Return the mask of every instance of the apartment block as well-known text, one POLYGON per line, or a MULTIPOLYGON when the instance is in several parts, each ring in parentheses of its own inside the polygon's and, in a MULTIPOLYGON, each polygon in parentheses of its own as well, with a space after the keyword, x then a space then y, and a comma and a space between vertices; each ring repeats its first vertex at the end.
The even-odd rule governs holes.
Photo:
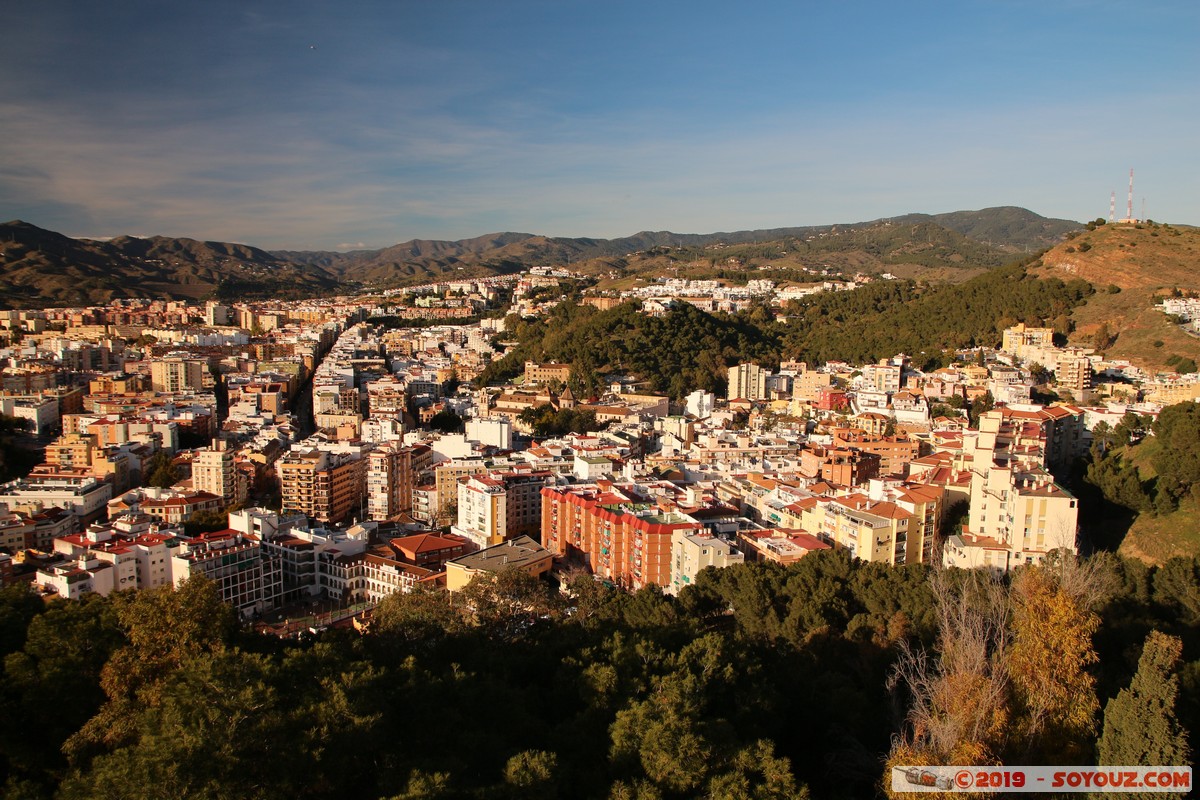
POLYGON ((23 479, 0 485, 0 502, 10 507, 25 506, 44 508, 60 507, 72 513, 82 528, 101 517, 112 494, 112 485, 78 469, 73 471, 60 470, 57 474, 32 474, 23 479))
POLYGON ((671 582, 663 587, 665 592, 677 595, 684 587, 694 583, 697 575, 706 567, 723 568, 745 562, 745 556, 727 540, 707 533, 698 534, 683 529, 672 532, 671 565, 671 582))
POLYGON ((1078 504, 1076 498, 1058 484, 1037 460, 1026 460, 1006 449, 998 439, 1000 420, 985 414, 975 446, 971 475, 970 515, 966 530, 949 537, 944 548, 943 563, 949 566, 989 568, 1005 572, 1019 565, 1041 562, 1050 551, 1060 548, 1077 552, 1078 504))
POLYGON ((201 535, 185 540, 183 550, 172 557, 172 576, 176 586, 193 575, 203 575, 216 583, 221 599, 246 616, 267 611, 278 606, 283 590, 281 565, 277 560, 266 558, 259 539, 255 536, 228 529, 201 535))
POLYGON ((808 477, 817 478, 828 483, 849 487, 857 485, 879 476, 881 459, 877 454, 847 447, 828 447, 812 446, 800 453, 800 473, 808 477))
POLYGON ((890 393, 898 392, 901 388, 903 372, 900 366, 882 362, 878 364, 863 366, 862 376, 867 386, 881 392, 890 393))
POLYGON ((893 503, 868 503, 860 495, 844 498, 836 498, 823 505, 824 512, 820 532, 821 538, 849 551, 851 555, 866 561, 900 565, 907 562, 909 528, 912 521, 911 515, 893 503))
POLYGON ((480 550, 521 535, 538 536, 541 522, 542 488, 554 480, 553 474, 545 471, 533 472, 490 472, 461 478, 457 485, 458 507, 457 524, 452 529, 453 533, 466 539, 480 550))
POLYGON ((386 443, 367 454, 365 485, 367 497, 367 517, 373 520, 387 520, 412 509, 412 492, 414 483, 412 447, 403 447, 393 443, 386 443))
POLYGON ((105 596, 118 589, 119 578, 112 564, 93 556, 82 556, 75 560, 46 566, 38 570, 35 577, 37 584, 67 599, 78 600, 86 594, 93 593, 105 596))
POLYGON ((246 475, 236 468, 233 450, 228 449, 225 441, 217 439, 210 448, 197 451, 192 462, 192 483, 196 490, 210 493, 221 498, 224 508, 246 502, 249 491, 249 481, 246 475))
POLYGON ((549 487, 542 489, 542 544, 558 556, 586 562, 595 575, 635 589, 654 584, 665 587, 671 584, 671 538, 676 531, 704 533, 704 526, 693 518, 656 501, 638 485, 601 482, 597 484, 568 487, 549 487))
POLYGON ((1092 391, 1094 371, 1091 361, 1085 352, 1076 348, 1070 348, 1062 351, 1054 367, 1055 380, 1058 387, 1069 391, 1077 402, 1085 402, 1092 391))
MULTIPOLYGON (((103 595, 109 591, 139 588, 153 588, 172 584, 171 558, 180 552, 183 540, 170 531, 160 531, 157 525, 146 514, 125 514, 108 525, 91 525, 84 533, 61 536, 52 543, 54 552, 68 559, 68 564, 83 568, 85 564, 94 561, 111 566, 111 572, 99 581, 93 579, 90 587, 70 584, 71 593, 95 592, 103 595)), ((62 580, 49 581, 49 585, 61 594, 62 580)))
POLYGON ((727 392, 727 400, 742 399, 753 401, 765 400, 767 396, 767 389, 766 382, 770 372, 755 364, 745 363, 729 368, 727 372, 728 385, 727 392))
POLYGON ((833 433, 833 441, 835 448, 850 449, 879 456, 879 475, 898 475, 902 476, 906 473, 909 463, 920 455, 920 442, 906 435, 887 436, 863 434, 851 429, 836 429, 833 433))
POLYGON ((280 480, 284 510, 300 513, 318 521, 334 524, 342 522, 358 511, 364 499, 367 462, 359 453, 335 452, 314 448, 290 453, 277 463, 280 480))
POLYGON ((151 361, 151 389, 156 392, 173 393, 211 389, 215 384, 209 369, 208 362, 202 359, 168 358, 151 361))

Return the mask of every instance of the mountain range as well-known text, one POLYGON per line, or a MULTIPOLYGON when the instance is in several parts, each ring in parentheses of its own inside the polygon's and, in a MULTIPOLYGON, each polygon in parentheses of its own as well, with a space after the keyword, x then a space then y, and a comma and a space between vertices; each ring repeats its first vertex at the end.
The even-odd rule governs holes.
POLYGON ((394 286, 430 281, 446 275, 460 278, 517 272, 538 265, 569 264, 583 272, 608 270, 616 259, 660 248, 705 248, 721 245, 786 243, 794 253, 826 262, 833 259, 858 269, 881 271, 894 264, 988 268, 1010 259, 1013 254, 1048 248, 1082 226, 1074 221, 1045 218, 1023 208, 1002 207, 931 215, 917 214, 859 223, 700 234, 646 231, 616 239, 570 238, 508 232, 455 241, 413 240, 375 251, 267 251, 247 245, 179 238, 122 236, 108 240, 73 238, 19 220, 0 224, 0 306, 11 308, 102 303, 115 298, 154 297, 181 299, 315 296, 358 286, 394 286))

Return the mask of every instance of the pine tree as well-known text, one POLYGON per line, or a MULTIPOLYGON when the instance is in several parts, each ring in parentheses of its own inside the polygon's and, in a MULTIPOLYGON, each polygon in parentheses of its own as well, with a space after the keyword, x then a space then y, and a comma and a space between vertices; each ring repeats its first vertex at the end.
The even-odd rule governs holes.
POLYGON ((1137 671, 1128 689, 1123 689, 1106 704, 1103 720, 1103 730, 1098 746, 1100 764, 1116 766, 1131 765, 1186 765, 1191 763, 1186 732, 1177 721, 1175 708, 1179 687, 1178 666, 1182 649, 1182 639, 1153 630, 1146 640, 1137 671))

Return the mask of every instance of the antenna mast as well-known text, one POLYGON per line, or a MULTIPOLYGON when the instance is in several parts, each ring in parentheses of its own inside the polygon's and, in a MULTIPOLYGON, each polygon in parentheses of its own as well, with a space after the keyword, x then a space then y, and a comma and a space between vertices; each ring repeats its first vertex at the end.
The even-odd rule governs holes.
POLYGON ((1110 203, 1110 211, 1109 222, 1111 223, 1115 222, 1115 190, 1111 192, 1110 203))
POLYGON ((1128 199, 1127 217, 1130 222, 1134 222, 1133 213, 1133 193, 1134 173, 1134 169, 1130 168, 1130 177, 1128 199))

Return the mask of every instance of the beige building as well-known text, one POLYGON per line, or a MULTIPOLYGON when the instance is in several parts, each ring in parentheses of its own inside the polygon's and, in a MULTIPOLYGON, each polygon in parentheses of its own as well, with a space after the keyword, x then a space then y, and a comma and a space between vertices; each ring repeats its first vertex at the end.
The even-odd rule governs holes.
POLYGON ((222 498, 223 506, 228 507, 243 503, 247 498, 249 490, 249 482, 245 475, 236 469, 235 464, 234 453, 226 447, 226 441, 217 439, 210 448, 198 451, 192 461, 192 483, 196 490, 207 492, 222 498))
POLYGON ((1070 391, 1075 401, 1080 402, 1086 401, 1091 393, 1094 372, 1092 364, 1087 355, 1082 350, 1075 348, 1068 348, 1061 352, 1054 367, 1055 380, 1058 387, 1070 391))
POLYGON ((914 516, 892 502, 870 503, 861 495, 837 498, 813 508, 821 518, 819 530, 821 538, 849 551, 851 555, 866 561, 900 565, 908 563, 910 529, 915 533, 914 516))
POLYGON ((210 389, 214 386, 214 381, 210 372, 207 361, 199 359, 166 358, 151 361, 151 389, 156 392, 174 393, 210 389))
POLYGON ((483 573, 498 573, 506 569, 519 569, 535 577, 542 575, 550 571, 553 561, 553 553, 526 535, 519 537, 446 562, 446 587, 449 592, 461 591, 476 575, 483 573))
POLYGON ((753 401, 758 401, 766 399, 766 380, 770 372, 757 365, 747 363, 728 368, 727 375, 728 379, 727 400, 742 399, 753 401))
POLYGON ((551 382, 566 383, 570 376, 570 365, 555 363, 539 364, 532 361, 525 361, 524 382, 526 386, 537 384, 546 384, 551 382))
POLYGON ((802 528, 817 535, 822 541, 847 550, 854 556, 863 560, 897 566, 914 563, 932 563, 936 551, 937 535, 943 511, 945 492, 941 487, 922 485, 906 485, 886 487, 882 481, 872 481, 868 495, 859 493, 838 497, 825 497, 800 503, 802 528))
POLYGON ((793 379, 793 400, 805 403, 812 403, 816 402, 820 390, 831 386, 833 377, 830 373, 805 369, 793 379))
POLYGON ((1029 348, 1044 348, 1053 346, 1053 328, 1030 328, 1021 323, 1017 325, 1003 330, 1002 351, 1013 355, 1019 358, 1027 358, 1029 348))
POLYGON ((1054 482, 1053 477, 1037 462, 1026 461, 1000 449, 997 440, 1001 424, 998 413, 985 414, 975 446, 972 468, 970 514, 967 530, 947 538, 942 562, 947 566, 986 567, 1005 572, 1016 566, 1040 562, 1050 551, 1062 548, 1076 553, 1078 510, 1076 498, 1054 482))
POLYGON ((869 387, 877 391, 892 393, 897 392, 901 389, 903 373, 902 367, 885 362, 881 362, 877 364, 864 366, 862 376, 869 387))
POLYGON ((671 568, 671 582, 663 588, 668 594, 677 594, 686 586, 693 584, 699 572, 708 567, 723 568, 744 562, 745 556, 727 541, 707 533, 695 533, 684 530, 675 530, 672 535, 671 568))

